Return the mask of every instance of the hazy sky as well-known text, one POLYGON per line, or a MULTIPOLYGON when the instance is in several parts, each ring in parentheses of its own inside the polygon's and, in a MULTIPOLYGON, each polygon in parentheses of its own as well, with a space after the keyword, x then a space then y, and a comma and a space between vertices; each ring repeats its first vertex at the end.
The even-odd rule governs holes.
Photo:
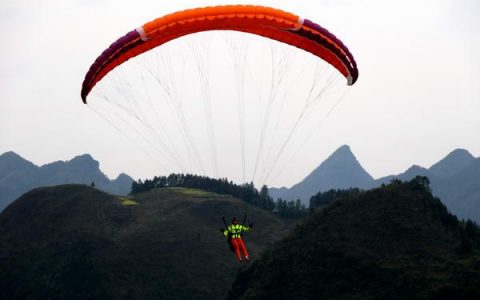
POLYGON ((131 1, 73 0, 69 1, 51 0, 0 0, 0 33, 3 38, 0 50, 0 152, 13 151, 39 165, 58 160, 68 160, 79 154, 89 153, 100 162, 101 169, 112 179, 122 171, 136 178, 146 178, 158 174, 165 174, 123 136, 80 101, 80 89, 85 73, 98 55, 115 40, 129 31, 155 18, 183 9, 210 5, 239 3, 265 5, 283 9, 312 20, 330 30, 346 44, 356 58, 360 73, 359 79, 320 128, 307 150, 296 158, 289 170, 272 182, 265 182, 271 186, 291 185, 299 181, 341 145, 348 144, 366 170, 376 178, 403 171, 414 163, 427 168, 456 148, 465 148, 476 157, 480 156, 480 29, 480 0, 384 1, 334 0, 290 1, 175 1, 143 0, 131 1))

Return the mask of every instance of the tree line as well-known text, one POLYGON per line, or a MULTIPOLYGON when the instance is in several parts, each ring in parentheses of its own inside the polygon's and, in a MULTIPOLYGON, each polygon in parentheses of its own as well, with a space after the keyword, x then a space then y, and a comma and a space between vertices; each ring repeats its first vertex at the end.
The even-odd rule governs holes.
POLYGON ((239 185, 234 183, 226 178, 215 179, 204 176, 189 174, 171 174, 167 176, 156 176, 152 179, 133 181, 131 189, 131 194, 135 194, 152 190, 157 189, 172 187, 194 188, 216 193, 230 195, 260 208, 277 214, 281 217, 288 218, 298 218, 307 214, 308 210, 299 200, 293 201, 289 201, 281 199, 274 201, 268 192, 268 188, 265 184, 260 190, 256 189, 252 182, 239 185))
POLYGON ((171 174, 167 176, 157 176, 152 179, 140 180, 132 183, 131 194, 134 194, 160 188, 175 187, 194 188, 216 193, 221 194, 227 194, 264 209, 270 211, 275 208, 275 204, 272 199, 268 194, 268 187, 264 185, 260 191, 255 188, 253 183, 246 183, 239 186, 226 178, 215 179, 204 176, 189 174, 171 174))

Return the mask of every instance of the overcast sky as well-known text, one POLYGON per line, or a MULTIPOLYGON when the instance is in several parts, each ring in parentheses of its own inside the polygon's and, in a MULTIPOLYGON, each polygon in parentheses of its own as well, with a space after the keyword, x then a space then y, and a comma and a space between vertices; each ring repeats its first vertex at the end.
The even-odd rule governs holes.
MULTIPOLYGON (((331 31, 345 43, 356 58, 360 73, 359 81, 353 86, 310 143, 309 152, 301 154, 286 173, 267 184, 271 186, 292 185, 304 177, 341 145, 348 144, 364 168, 375 178, 404 171, 413 164, 429 167, 456 148, 465 148, 476 157, 480 156, 480 18, 480 0, 456 0, 360 1, 356 0, 268 1, 258 0, 254 2, 237 1, 233 3, 266 5, 286 10, 312 20, 331 31)), ((81 102, 80 89, 85 73, 98 55, 115 40, 129 31, 155 18, 183 9, 221 4, 233 4, 226 1, 175 1, 143 0, 131 1, 73 0, 69 1, 53 0, 0 0, 0 32, 2 39, 0 50, 0 152, 13 151, 38 165, 58 160, 68 160, 79 154, 89 153, 100 162, 100 168, 113 179, 122 171, 136 178, 146 178, 166 172, 153 166, 151 158, 144 155, 117 131, 81 102)))

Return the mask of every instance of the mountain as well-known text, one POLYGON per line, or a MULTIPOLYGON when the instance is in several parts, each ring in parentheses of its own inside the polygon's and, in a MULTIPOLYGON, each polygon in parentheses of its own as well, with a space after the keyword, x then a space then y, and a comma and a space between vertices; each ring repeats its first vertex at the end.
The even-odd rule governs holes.
POLYGON ((475 159, 469 152, 463 149, 456 149, 450 153, 444 158, 435 164, 431 166, 428 170, 431 174, 437 177, 442 178, 449 177, 461 171, 466 168, 473 163, 474 163, 475 159))
POLYGON ((373 187, 374 181, 373 177, 366 172, 352 153, 349 146, 345 145, 338 149, 306 177, 299 183, 288 189, 284 187, 279 189, 270 187, 269 192, 273 199, 282 198, 282 199, 291 200, 301 199, 302 203, 308 205, 310 197, 320 191, 326 191, 330 189, 338 189, 354 187, 365 188, 373 187))
POLYGON ((230 299, 373 299, 457 299, 480 299, 480 229, 470 222, 462 223, 449 213, 444 205, 431 194, 424 179, 418 178, 406 183, 395 183, 338 200, 310 217, 307 221, 297 227, 292 234, 275 244, 252 266, 238 275, 230 293, 230 299))
POLYGON ((7 299, 224 299, 237 273, 248 266, 237 262, 219 228, 223 227, 221 216, 248 214, 249 222, 255 223, 251 231, 245 234, 245 240, 251 257, 254 261, 268 245, 283 237, 291 226, 272 214, 230 196, 216 194, 194 189, 168 188, 155 190, 127 198, 108 194, 85 185, 64 185, 35 189, 25 194, 14 202, 0 214, 0 270, 6 270, 0 273, 0 298, 7 299))
POLYGON ((417 165, 412 166, 403 173, 396 175, 392 175, 380 178, 375 181, 376 182, 375 186, 378 186, 383 183, 384 184, 390 182, 391 179, 396 178, 404 181, 409 180, 419 175, 429 177, 433 181, 437 179, 450 177, 454 175, 470 165, 476 160, 466 149, 455 149, 444 158, 427 169, 417 165))
POLYGON ((427 176, 430 180, 433 193, 441 199, 448 209, 460 218, 468 218, 480 224, 480 166, 479 159, 472 156, 466 149, 455 149, 444 158, 427 169, 418 165, 414 165, 402 173, 383 177, 375 180, 362 168, 348 146, 342 146, 308 176, 303 180, 289 189, 284 187, 280 188, 269 188, 270 194, 274 199, 280 198, 288 200, 302 199, 302 202, 308 205, 310 197, 318 193, 334 189, 354 187, 363 189, 367 189, 387 184, 395 178, 405 182, 417 176, 427 176))
POLYGON ((436 195, 438 195, 451 211, 461 218, 470 219, 480 223, 480 158, 477 158, 469 165, 460 171, 456 172, 453 176, 440 178, 432 182, 432 189, 436 195))
POLYGON ((387 176, 376 180, 375 186, 388 183, 395 178, 405 181, 410 180, 416 176, 426 176, 430 179, 433 194, 441 199, 450 211, 462 219, 471 219, 480 224, 480 159, 474 157, 467 151, 463 149, 455 149, 444 158, 427 169, 419 166, 413 166, 403 173, 396 175, 387 176))
POLYGON ((110 180, 99 170, 99 162, 93 159, 90 155, 86 154, 78 156, 69 161, 58 161, 39 167, 21 157, 13 152, 6 152, 0 156, 0 211, 25 192, 37 187, 71 183, 80 183, 89 185, 93 182, 100 189, 114 194, 125 195, 129 193, 133 179, 125 174, 121 174, 114 180, 110 180))
POLYGON ((423 167, 417 165, 413 165, 404 172, 400 174, 396 175, 391 175, 380 178, 376 180, 375 181, 375 185, 373 185, 377 187, 383 184, 388 184, 391 180, 396 179, 398 179, 402 181, 406 181, 410 180, 416 176, 426 176, 430 178, 434 177, 429 171, 429 170, 423 167))
POLYGON ((14 172, 32 170, 36 168, 34 164, 24 159, 15 153, 10 151, 0 155, 0 181, 5 177, 14 172))

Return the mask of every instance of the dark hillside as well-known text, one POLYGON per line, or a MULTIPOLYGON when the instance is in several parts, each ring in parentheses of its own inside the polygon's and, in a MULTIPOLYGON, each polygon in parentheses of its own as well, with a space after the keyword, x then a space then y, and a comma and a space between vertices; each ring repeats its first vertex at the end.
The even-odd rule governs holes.
POLYGON ((231 293, 231 299, 480 299, 480 256, 478 228, 471 222, 463 223, 448 212, 443 204, 430 193, 427 178, 418 177, 407 183, 396 181, 384 187, 348 196, 335 202, 314 215, 307 221, 295 229, 293 233, 266 252, 259 261, 237 277, 231 293))
POLYGON ((24 195, 8 207, 0 216, 0 299, 224 299, 236 274, 246 266, 236 262, 219 230, 223 226, 219 216, 248 213, 255 226, 245 238, 253 259, 275 239, 284 236, 288 226, 273 215, 232 197, 209 193, 199 190, 178 188, 162 189, 137 195, 132 199, 115 197, 86 186, 78 185, 66 185, 34 190, 24 195))

